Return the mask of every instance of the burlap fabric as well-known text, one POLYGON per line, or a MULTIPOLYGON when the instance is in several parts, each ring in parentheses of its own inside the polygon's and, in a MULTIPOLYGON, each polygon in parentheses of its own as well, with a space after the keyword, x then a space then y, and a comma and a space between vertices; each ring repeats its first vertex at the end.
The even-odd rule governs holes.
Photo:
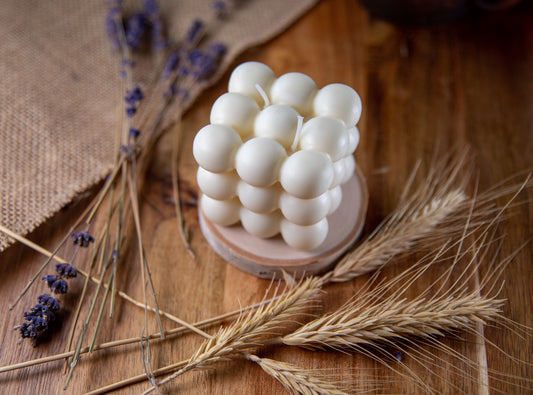
MULTIPOLYGON (((106 1, 87 0, 2 0, 0 7, 0 223, 21 235, 28 233, 56 212, 76 195, 97 182, 109 172, 113 156, 113 132, 117 126, 119 105, 122 98, 117 70, 117 58, 111 53, 105 30, 106 1)), ((237 54, 248 47, 264 42, 281 31, 314 4, 318 0, 247 0, 216 29, 216 39, 228 45, 228 54, 220 70, 224 70, 237 54)), ((211 0, 168 0, 160 2, 169 28, 169 38, 176 40, 182 37, 193 19, 207 15, 210 11, 211 0)), ((0 232, 0 252, 11 242, 0 232)))

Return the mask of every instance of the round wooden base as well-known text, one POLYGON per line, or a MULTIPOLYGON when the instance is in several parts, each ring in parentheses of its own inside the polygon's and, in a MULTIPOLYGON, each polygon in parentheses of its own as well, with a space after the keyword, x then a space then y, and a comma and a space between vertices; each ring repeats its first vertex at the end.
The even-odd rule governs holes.
POLYGON ((318 248, 308 251, 301 251, 288 246, 279 235, 268 239, 261 239, 246 232, 240 224, 228 227, 216 225, 203 216, 201 208, 199 210, 199 217, 201 228, 205 238, 216 252, 222 257, 237 268, 262 278, 282 278, 282 269, 296 277, 323 272, 331 266, 339 256, 345 252, 355 241, 360 234, 363 227, 368 203, 368 192, 365 179, 357 166, 354 175, 349 181, 342 185, 342 202, 338 209, 328 217, 329 229, 327 238, 318 248))

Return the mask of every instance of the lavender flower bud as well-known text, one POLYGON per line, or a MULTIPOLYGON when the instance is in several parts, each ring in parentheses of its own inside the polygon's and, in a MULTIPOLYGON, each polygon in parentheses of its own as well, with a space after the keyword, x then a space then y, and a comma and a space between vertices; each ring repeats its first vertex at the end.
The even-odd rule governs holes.
POLYGON ((180 54, 178 51, 174 51, 169 54, 169 55, 163 68, 162 73, 162 77, 164 80, 168 79, 173 72, 177 69, 180 59, 180 54))
POLYGON ((201 20, 195 19, 192 23, 189 29, 186 34, 185 41, 188 44, 193 44, 198 38, 204 26, 204 24, 201 20))
POLYGON ((129 47, 134 51, 139 46, 143 36, 146 29, 146 16, 142 13, 136 13, 131 16, 126 20, 125 29, 126 42, 129 47))
POLYGON ((78 244, 82 247, 88 247, 90 243, 92 243, 95 241, 93 237, 87 232, 78 232, 71 235, 72 240, 73 238, 73 243, 77 245, 78 244))
POLYGON ((67 293, 68 289, 68 285, 67 281, 61 278, 57 278, 53 283, 51 287, 50 286, 51 291, 57 294, 63 294, 67 293))
POLYGON ((57 278, 57 276, 55 275, 46 275, 41 277, 42 280, 46 281, 49 288, 53 288, 52 287, 57 278))
POLYGON ((56 263, 56 272, 61 276, 69 278, 77 277, 77 273, 76 268, 69 264, 58 263, 57 265, 56 263))
POLYGON ((139 129, 132 127, 130 127, 129 132, 129 136, 134 139, 136 139, 140 136, 141 132, 139 129))
POLYGON ((228 11, 226 3, 223 1, 215 1, 211 3, 211 7, 213 10, 217 19, 222 19, 227 15, 227 11, 228 11))
POLYGON ((160 14, 160 8, 156 0, 145 0, 144 3, 144 11, 146 16, 150 19, 157 18, 160 14))
POLYGON ((60 306, 58 301, 54 298, 51 296, 45 294, 38 296, 38 302, 39 304, 47 306, 50 311, 52 311, 56 312, 60 310, 60 306))
POLYGON ((164 24, 162 19, 159 18, 152 20, 152 43, 155 50, 160 50, 168 47, 168 40, 166 39, 165 32, 164 24))
POLYGON ((213 44, 209 45, 208 52, 214 59, 217 62, 226 54, 227 50, 227 48, 225 44, 221 43, 215 43, 213 44))

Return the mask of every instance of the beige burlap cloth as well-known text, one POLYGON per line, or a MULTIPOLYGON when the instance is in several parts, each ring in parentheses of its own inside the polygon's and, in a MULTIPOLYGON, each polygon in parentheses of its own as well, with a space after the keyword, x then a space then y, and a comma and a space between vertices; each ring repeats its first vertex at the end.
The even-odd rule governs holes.
MULTIPOLYGON (((21 235, 28 233, 56 212, 76 195, 102 179, 110 169, 114 152, 112 134, 118 123, 117 110, 122 98, 117 70, 117 58, 111 52, 105 30, 106 0, 67 0, 41 1, 19 0, 2 0, 0 7, 0 223, 21 235)), ((264 42, 279 33, 314 4, 318 0, 246 0, 215 30, 216 41, 224 42, 229 49, 221 70, 227 67, 236 55, 248 47, 264 42)), ((160 2, 168 27, 168 36, 178 42, 194 19, 210 14, 210 0, 167 0, 160 2)), ((0 232, 0 252, 12 242, 0 232)))

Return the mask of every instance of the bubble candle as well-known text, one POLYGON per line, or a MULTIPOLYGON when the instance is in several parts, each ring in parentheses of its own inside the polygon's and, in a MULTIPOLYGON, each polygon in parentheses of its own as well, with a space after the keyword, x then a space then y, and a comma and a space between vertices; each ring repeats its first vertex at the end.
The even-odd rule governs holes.
POLYGON ((197 180, 201 191, 200 208, 204 220, 220 226, 230 226, 240 223, 246 232, 258 238, 272 238, 280 233, 282 241, 294 249, 304 251, 315 250, 323 244, 330 230, 329 218, 343 202, 343 185, 353 178, 356 166, 353 154, 359 144, 359 132, 356 126, 361 114, 361 101, 355 90, 344 84, 334 83, 319 89, 309 75, 293 72, 277 77, 269 67, 257 62, 247 62, 237 67, 230 77, 228 91, 214 102, 210 116, 210 124, 198 131, 193 144, 193 155, 199 166, 197 180))

